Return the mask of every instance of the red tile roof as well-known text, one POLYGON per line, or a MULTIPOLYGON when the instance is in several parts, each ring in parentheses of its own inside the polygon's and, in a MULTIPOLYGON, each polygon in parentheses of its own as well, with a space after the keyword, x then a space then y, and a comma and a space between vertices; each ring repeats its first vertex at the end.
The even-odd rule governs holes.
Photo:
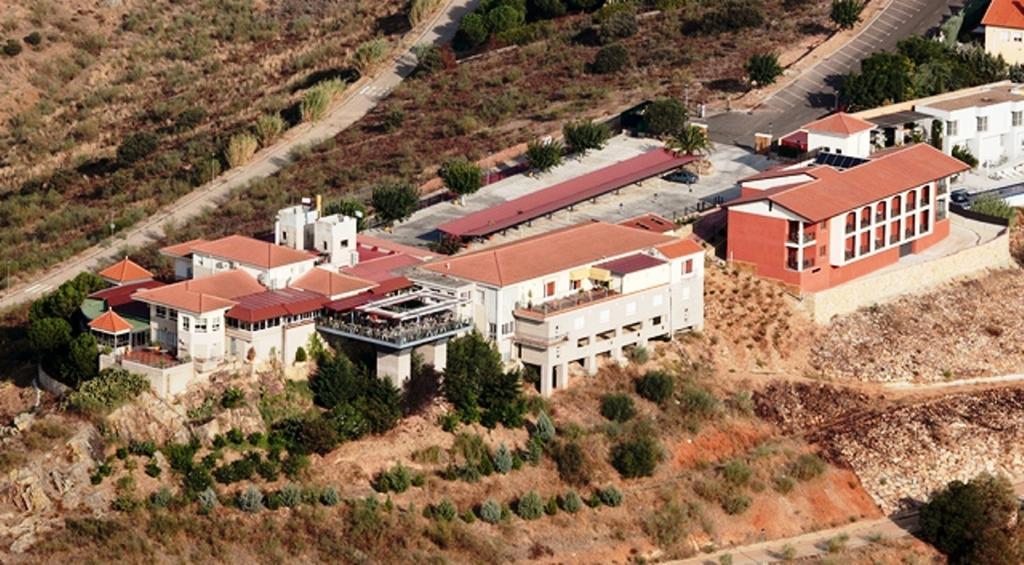
POLYGON ((670 243, 656 247, 656 249, 666 257, 672 259, 695 254, 704 253, 704 248, 690 237, 679 239, 670 243))
POLYGON ((651 233, 620 225, 594 221, 583 223, 478 251, 446 258, 424 265, 425 269, 460 278, 498 286, 504 286, 639 251, 675 241, 674 237, 651 233))
POLYGON ((586 200, 682 166, 696 159, 692 156, 680 156, 663 149, 657 149, 641 155, 555 185, 528 195, 446 223, 438 227, 439 231, 458 237, 473 237, 486 236, 586 200))
POLYGON ((336 312, 344 312, 380 298, 397 291, 412 287, 413 283, 408 279, 404 277, 395 277, 384 281, 378 286, 368 291, 352 296, 330 302, 325 305, 326 308, 336 312))
POLYGON ((774 168, 740 179, 741 183, 800 175, 805 175, 817 178, 828 176, 837 172, 836 170, 826 166, 816 165, 792 168, 778 167, 774 168))
POLYGON ((620 225, 657 233, 664 233, 675 230, 677 227, 674 222, 654 213, 651 213, 629 219, 619 222, 620 225))
POLYGON ((437 254, 429 250, 424 248, 401 244, 387 239, 375 237, 360 233, 357 237, 357 243, 359 247, 367 247, 392 253, 403 253, 421 259, 428 259, 436 256, 437 254))
POLYGON ((884 154, 856 167, 839 172, 835 175, 795 185, 766 190, 761 193, 729 202, 727 206, 767 199, 811 221, 821 221, 909 189, 968 170, 968 166, 959 160, 947 155, 928 144, 918 143, 884 154))
POLYGON ((849 135, 872 129, 876 126, 872 123, 843 112, 839 112, 807 124, 802 128, 808 131, 822 133, 838 135, 849 135))
POLYGON ((316 255, 306 251, 302 251, 240 235, 233 235, 211 241, 199 239, 162 248, 161 253, 174 257, 185 257, 197 253, 265 269, 277 267, 314 259, 316 255))
POLYGON ((98 276, 116 284, 148 280, 152 279, 154 274, 132 261, 127 256, 125 258, 98 272, 98 276))
POLYGON ((180 310, 197 313, 203 313, 234 306, 238 298, 267 290, 254 278, 242 270, 233 270, 201 278, 189 280, 157 288, 137 291, 132 296, 135 300, 163 305, 180 310))
POLYGON ((992 26, 1009 28, 1024 29, 1024 3, 1020 0, 992 0, 985 14, 981 23, 986 26, 992 26))
POLYGON ((94 330, 104 333, 115 335, 131 331, 132 325, 114 311, 108 310, 88 323, 89 327, 94 330))
POLYGON ((643 253, 639 253, 595 265, 596 268, 604 269, 612 273, 622 275, 633 273, 666 264, 666 261, 643 253))
POLYGON ((115 308, 133 302, 132 294, 139 290, 151 289, 166 286, 162 282, 151 280, 110 287, 91 294, 88 298, 92 298, 105 301, 108 307, 115 308))
POLYGON ((342 269, 342 273, 357 278, 374 281, 379 283, 397 276, 405 269, 412 266, 422 264, 420 259, 401 253, 394 253, 363 261, 352 267, 342 269))
POLYGON ((310 291, 328 297, 333 297, 369 289, 378 283, 342 274, 335 271, 317 267, 310 270, 291 283, 290 287, 310 291))
POLYGON ((314 293, 292 288, 269 290, 241 297, 233 307, 226 313, 227 317, 251 323, 283 316, 302 314, 321 310, 326 300, 324 296, 314 293))
POLYGON ((164 247, 160 249, 161 254, 173 257, 178 257, 183 258, 191 255, 193 247, 201 243, 205 243, 208 241, 200 238, 164 247))

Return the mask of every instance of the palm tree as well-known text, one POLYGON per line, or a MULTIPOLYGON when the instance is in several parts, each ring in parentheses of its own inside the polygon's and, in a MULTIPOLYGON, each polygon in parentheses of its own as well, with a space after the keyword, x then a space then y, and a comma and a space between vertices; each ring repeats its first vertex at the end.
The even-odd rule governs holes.
POLYGON ((672 134, 666 142, 666 147, 677 154, 682 154, 691 156, 696 155, 708 155, 714 150, 714 146, 703 129, 694 125, 689 125, 684 127, 681 131, 672 134))

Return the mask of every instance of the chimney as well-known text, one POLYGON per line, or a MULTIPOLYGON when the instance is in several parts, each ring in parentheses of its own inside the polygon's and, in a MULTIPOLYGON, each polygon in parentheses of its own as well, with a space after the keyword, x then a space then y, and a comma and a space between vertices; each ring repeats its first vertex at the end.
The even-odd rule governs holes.
POLYGON ((322 195, 317 193, 316 198, 316 209, 318 217, 322 217, 323 213, 322 202, 322 195))

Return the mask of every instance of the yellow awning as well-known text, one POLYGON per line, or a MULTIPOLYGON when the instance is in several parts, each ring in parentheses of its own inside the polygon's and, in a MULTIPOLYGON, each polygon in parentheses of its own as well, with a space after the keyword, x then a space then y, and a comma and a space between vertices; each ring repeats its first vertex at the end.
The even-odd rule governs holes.
POLYGON ((590 267, 583 267, 570 271, 569 276, 570 280, 576 281, 585 279, 589 278, 590 272, 590 267))
POLYGON ((606 269, 594 267, 590 267, 590 273, 589 278, 593 280, 598 281, 606 282, 611 280, 611 272, 606 269))

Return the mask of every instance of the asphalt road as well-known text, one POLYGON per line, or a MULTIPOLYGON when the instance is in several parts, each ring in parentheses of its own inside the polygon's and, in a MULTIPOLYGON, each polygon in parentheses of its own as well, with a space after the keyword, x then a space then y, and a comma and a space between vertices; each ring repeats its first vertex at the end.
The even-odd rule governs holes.
POLYGON ((859 71, 860 61, 874 52, 894 49, 899 41, 909 36, 924 34, 938 25, 951 13, 951 6, 960 6, 963 0, 891 0, 890 4, 881 12, 851 41, 795 78, 751 112, 726 112, 711 116, 708 120, 710 135, 717 143, 732 143, 752 147, 754 133, 767 133, 777 136, 788 134, 804 124, 830 113, 836 106, 836 93, 843 76, 852 71, 859 71))
MULTIPOLYGON (((243 187, 254 180, 272 175, 292 162, 290 155, 297 148, 317 143, 335 135, 360 119, 404 80, 416 66, 416 56, 408 49, 372 76, 359 81, 346 92, 344 99, 321 120, 313 124, 303 124, 288 131, 278 143, 258 153, 253 160, 224 174, 220 177, 165 207, 149 218, 118 234, 113 239, 84 251, 31 280, 6 288, 0 296, 0 310, 35 299, 85 270, 94 270, 117 258, 121 249, 145 246, 163 235, 163 227, 170 221, 181 223, 197 216, 206 209, 215 206, 234 190, 243 187)), ((413 41, 412 45, 431 43, 442 46, 453 38, 462 17, 478 4, 480 0, 451 0, 413 41)))

